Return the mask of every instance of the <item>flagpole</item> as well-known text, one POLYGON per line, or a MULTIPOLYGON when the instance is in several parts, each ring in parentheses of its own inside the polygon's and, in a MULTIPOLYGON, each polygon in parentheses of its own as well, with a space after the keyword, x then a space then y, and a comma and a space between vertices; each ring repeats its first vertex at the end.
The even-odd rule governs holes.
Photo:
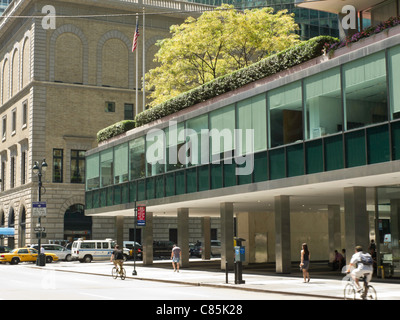
MULTIPOLYGON (((138 50, 136 50, 136 97, 135 101, 136 107, 136 112, 135 116, 139 113, 138 104, 139 99, 138 98, 138 84, 139 86, 138 77, 138 50)), ((138 14, 136 14, 136 27, 138 24, 138 14)))
POLYGON ((142 61, 143 79, 143 86, 142 84, 143 90, 143 99, 142 108, 143 112, 145 110, 146 102, 146 97, 145 92, 146 94, 145 87, 145 65, 145 42, 145 9, 143 6, 143 51, 142 55, 143 63, 142 61))

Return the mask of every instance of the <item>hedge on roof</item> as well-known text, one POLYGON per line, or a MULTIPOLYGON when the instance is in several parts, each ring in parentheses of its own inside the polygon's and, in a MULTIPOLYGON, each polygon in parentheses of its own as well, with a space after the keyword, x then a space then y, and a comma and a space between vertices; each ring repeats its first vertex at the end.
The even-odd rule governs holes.
MULTIPOLYGON (((135 116, 136 127, 138 127, 172 114, 184 109, 222 94, 239 88, 245 85, 287 69, 322 55, 326 45, 338 42, 338 39, 328 36, 319 36, 292 47, 262 60, 249 66, 218 78, 184 93, 176 97, 145 111, 144 111, 135 116)), ((114 125, 102 130, 98 134, 98 142, 103 141, 123 132, 119 130, 108 129, 116 125, 114 125), (108 133, 99 135, 103 130, 107 130, 108 133), (116 135, 111 135, 111 131, 116 135)))
POLYGON ((97 133, 97 138, 98 142, 100 142, 121 134, 134 128, 135 128, 135 121, 133 120, 123 120, 101 130, 97 133))

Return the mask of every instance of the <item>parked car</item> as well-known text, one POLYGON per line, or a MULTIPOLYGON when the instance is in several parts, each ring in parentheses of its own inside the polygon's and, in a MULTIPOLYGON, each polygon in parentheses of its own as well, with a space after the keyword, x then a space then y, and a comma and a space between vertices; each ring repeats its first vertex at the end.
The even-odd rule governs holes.
MULTIPOLYGON (((221 254, 221 241, 217 240, 211 240, 211 256, 220 256, 221 254)), ((200 257, 202 256, 203 248, 203 243, 198 241, 193 248, 192 253, 193 256, 200 257)))
MULTIPOLYGON (((4 253, 0 254, 0 263, 4 263, 17 264, 21 262, 36 262, 38 254, 37 250, 33 248, 17 248, 8 253, 4 253)), ((56 254, 50 253, 45 253, 46 257, 46 263, 50 263, 54 261, 58 261, 59 259, 56 254)))
POLYGON ((140 246, 140 243, 132 241, 123 241, 124 255, 128 259, 132 259, 134 258, 133 253, 134 247, 136 251, 136 259, 141 260, 142 258, 142 253, 143 249, 141 244, 140 246), (128 255, 126 255, 126 250, 128 250, 128 255))
POLYGON ((168 259, 171 257, 171 254, 173 246, 174 243, 171 241, 153 241, 153 257, 163 259, 161 258, 168 259))
MULTIPOLYGON (((45 253, 52 253, 58 256, 59 260, 72 261, 72 258, 71 251, 60 245, 54 244, 43 244, 41 245, 44 249, 45 253)), ((39 248, 37 244, 34 244, 30 246, 30 247, 35 249, 39 251, 39 248)))
POLYGON ((5 246, 0 246, 0 253, 6 253, 11 251, 11 249, 9 247, 5 246))

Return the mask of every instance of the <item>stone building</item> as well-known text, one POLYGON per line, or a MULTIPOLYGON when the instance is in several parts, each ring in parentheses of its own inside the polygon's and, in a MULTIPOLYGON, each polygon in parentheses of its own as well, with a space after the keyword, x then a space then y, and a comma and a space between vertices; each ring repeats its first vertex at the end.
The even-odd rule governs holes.
MULTIPOLYGON (((42 177, 43 186, 41 200, 47 203, 47 216, 41 219, 47 235, 46 240, 71 240, 80 236, 94 238, 115 237, 115 217, 84 217, 85 193, 85 169, 84 153, 97 145, 96 134, 99 130, 121 120, 134 118, 136 107, 136 68, 141 79, 144 41, 147 71, 153 64, 152 58, 157 50, 156 41, 169 36, 169 26, 183 22, 187 15, 179 12, 196 12, 204 9, 205 5, 169 0, 157 1, 156 6, 143 1, 70 0, 66 1, 14 0, 0 17, 0 131, 2 135, 0 145, 0 228, 12 228, 15 234, 0 240, 5 245, 12 247, 23 246, 37 241, 34 230, 39 219, 32 217, 32 202, 38 200, 38 178, 32 171, 33 163, 45 160, 49 167, 42 177), (136 65, 135 56, 131 49, 136 22, 136 13, 140 14, 141 33, 143 12, 147 12, 145 38, 141 35, 138 48, 140 64, 136 65)), ((138 111, 143 110, 142 97, 139 96, 138 111)), ((126 238, 128 241, 129 219, 126 219, 126 238)))

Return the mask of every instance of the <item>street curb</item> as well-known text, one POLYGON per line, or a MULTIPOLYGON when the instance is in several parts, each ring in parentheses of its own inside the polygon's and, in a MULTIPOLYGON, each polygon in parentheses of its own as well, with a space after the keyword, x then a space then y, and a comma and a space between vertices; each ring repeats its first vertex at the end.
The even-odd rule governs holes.
MULTIPOLYGON (((234 286, 231 284, 214 284, 202 282, 193 282, 174 280, 158 279, 146 278, 140 277, 126 276, 126 279, 146 281, 150 281, 164 283, 170 283, 186 285, 193 286, 208 287, 228 289, 232 289, 245 291, 265 293, 280 294, 295 296, 305 296, 319 298, 325 298, 335 300, 344 300, 344 298, 333 296, 317 294, 302 293, 282 291, 278 290, 273 290, 253 288, 246 287, 234 286)), ((107 277, 112 277, 111 274, 109 275, 103 273, 85 272, 81 271, 67 270, 53 269, 51 270, 62 272, 83 274, 92 275, 102 276, 107 277)), ((39 269, 43 269, 37 266, 33 266, 32 268, 39 269)))

